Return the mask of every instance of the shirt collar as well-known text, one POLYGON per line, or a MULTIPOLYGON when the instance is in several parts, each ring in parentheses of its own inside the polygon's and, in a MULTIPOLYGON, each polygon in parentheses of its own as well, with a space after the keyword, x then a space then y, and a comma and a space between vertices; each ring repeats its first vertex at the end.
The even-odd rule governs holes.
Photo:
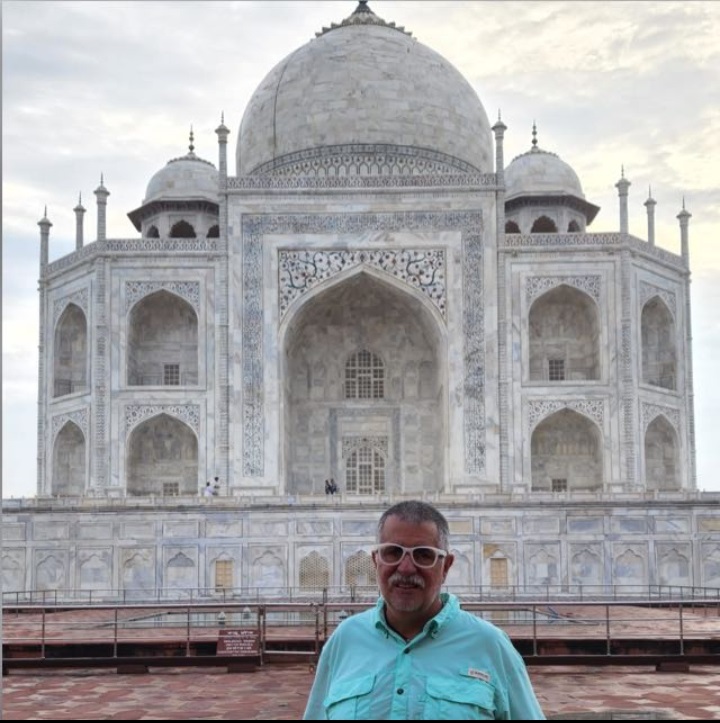
MULTIPOLYGON (((441 593, 440 596, 443 606, 439 612, 430 620, 424 625, 424 631, 433 636, 437 635, 441 628, 455 617, 460 609, 458 598, 454 595, 450 593, 441 593)), ((380 596, 373 611, 373 621, 374 627, 390 635, 391 630, 387 624, 385 617, 385 600, 380 596)))

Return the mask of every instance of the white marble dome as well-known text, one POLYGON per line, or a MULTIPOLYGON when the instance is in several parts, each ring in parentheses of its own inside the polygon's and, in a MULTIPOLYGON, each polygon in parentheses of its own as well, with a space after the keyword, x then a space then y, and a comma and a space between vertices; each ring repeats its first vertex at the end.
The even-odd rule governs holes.
POLYGON ((170 160, 162 169, 155 173, 148 184, 143 205, 160 200, 206 200, 218 204, 218 172, 213 164, 200 158, 192 150, 183 157, 170 160))
POLYGON ((506 200, 529 196, 567 195, 581 199, 585 198, 579 178, 573 169, 555 154, 542 150, 534 144, 531 150, 515 158, 505 170, 506 200))
POLYGON ((361 3, 356 12, 340 24, 327 29, 281 61, 264 79, 250 100, 241 123, 236 155, 238 175, 271 171, 281 158, 304 151, 335 146, 386 144, 428 151, 423 157, 449 160, 458 171, 494 172, 491 132, 486 113, 475 91, 455 67, 434 51, 419 42, 402 29, 384 22, 361 3))

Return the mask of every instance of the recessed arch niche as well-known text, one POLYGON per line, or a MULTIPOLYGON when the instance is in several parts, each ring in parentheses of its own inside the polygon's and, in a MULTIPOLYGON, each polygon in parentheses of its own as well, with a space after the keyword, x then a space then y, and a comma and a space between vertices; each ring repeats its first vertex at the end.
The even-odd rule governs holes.
POLYGON ((435 491, 443 488, 446 423, 443 411, 446 391, 445 340, 439 313, 428 308, 432 303, 417 290, 365 267, 350 274, 328 280, 311 295, 304 298, 301 307, 292 309, 281 333, 281 379, 283 400, 282 433, 286 486, 289 493, 324 494, 324 479, 334 478, 342 492, 347 490, 345 457, 361 445, 377 451, 385 460, 385 491, 435 491), (345 378, 349 359, 366 350, 383 362, 376 367, 385 376, 381 393, 347 399, 345 378))

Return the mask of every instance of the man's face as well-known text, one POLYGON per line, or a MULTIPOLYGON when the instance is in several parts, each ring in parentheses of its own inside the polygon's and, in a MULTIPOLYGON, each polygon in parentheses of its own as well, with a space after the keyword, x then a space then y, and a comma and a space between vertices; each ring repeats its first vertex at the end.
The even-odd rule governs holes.
MULTIPOLYGON (((424 611, 428 613, 428 619, 437 612, 437 603, 442 585, 453 562, 453 556, 449 554, 443 558, 439 558, 434 566, 430 568, 416 567, 410 555, 406 554, 398 565, 387 565, 380 562, 377 552, 373 552, 373 558, 377 571, 378 582, 381 594, 391 612, 419 613, 424 611)), ((380 543, 393 543, 407 547, 427 546, 440 548, 437 527, 432 521, 419 524, 407 522, 396 516, 391 516, 386 519, 380 535, 380 543)))

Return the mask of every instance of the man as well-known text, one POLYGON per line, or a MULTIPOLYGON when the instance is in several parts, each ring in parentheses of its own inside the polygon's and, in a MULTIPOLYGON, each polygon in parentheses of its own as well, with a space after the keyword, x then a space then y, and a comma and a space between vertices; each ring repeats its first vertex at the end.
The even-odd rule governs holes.
POLYGON ((205 497, 213 497, 215 493, 212 486, 210 481, 208 481, 205 488, 203 493, 205 497))
POLYGON ((386 509, 378 524, 378 544, 372 554, 381 595, 376 607, 342 621, 323 648, 304 716, 306 720, 334 719, 339 720, 544 719, 521 658, 503 631, 461 609, 457 597, 440 591, 454 559, 448 550, 449 527, 445 517, 431 505, 418 501, 405 501, 386 509))

